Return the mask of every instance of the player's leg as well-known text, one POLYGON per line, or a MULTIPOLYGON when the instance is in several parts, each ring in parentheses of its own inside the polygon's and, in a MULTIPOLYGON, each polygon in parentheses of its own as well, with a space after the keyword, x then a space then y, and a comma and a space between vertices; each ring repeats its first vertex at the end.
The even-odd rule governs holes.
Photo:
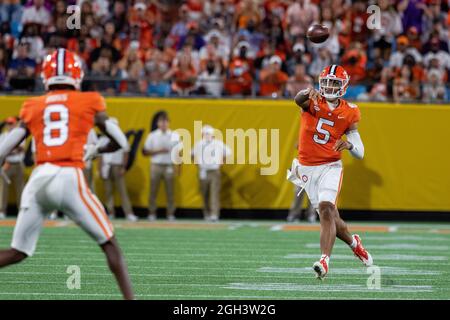
POLYGON ((125 299, 132 299, 134 298, 130 281, 126 265, 120 249, 114 236, 113 227, 106 214, 105 210, 96 196, 92 194, 85 181, 81 169, 69 168, 65 168, 64 172, 61 176, 64 182, 64 190, 73 190, 73 192, 66 192, 62 202, 62 209, 68 217, 74 221, 98 243, 104 252, 106 256, 109 268, 117 280, 119 287, 125 299))
POLYGON ((321 258, 313 264, 313 268, 319 278, 323 278, 328 272, 330 258, 337 234, 337 227, 336 222, 338 214, 335 204, 341 185, 343 174, 341 161, 331 164, 319 166, 316 169, 318 185, 317 183, 318 202, 319 202, 318 208, 321 228, 320 235, 321 258))
POLYGON ((100 246, 105 254, 109 268, 115 276, 121 291, 123 295, 125 300, 130 300, 134 299, 134 296, 125 261, 122 254, 119 246, 115 237, 113 236, 110 240, 100 246))
POLYGON ((352 236, 348 229, 347 225, 344 221, 340 216, 339 212, 336 208, 335 213, 336 233, 337 237, 348 245, 351 246, 353 241, 352 236))
POLYGON ((3 250, 0 250, 0 268, 23 261, 26 258, 33 255, 44 221, 45 213, 35 201, 29 203, 26 208, 21 208, 19 212, 12 238, 11 248, 3 250))

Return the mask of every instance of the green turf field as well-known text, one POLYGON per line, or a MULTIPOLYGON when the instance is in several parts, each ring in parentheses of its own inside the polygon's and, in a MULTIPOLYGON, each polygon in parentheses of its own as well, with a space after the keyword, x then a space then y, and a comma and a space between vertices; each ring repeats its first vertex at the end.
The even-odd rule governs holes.
MULTIPOLYGON (((134 287, 138 299, 450 299, 450 224, 422 224, 350 223, 351 227, 361 235, 365 246, 372 253, 376 265, 381 268, 381 288, 369 290, 366 285, 368 277, 366 270, 347 247, 338 241, 331 259, 329 276, 322 282, 315 279, 311 267, 313 263, 319 256, 317 225, 298 224, 292 225, 264 222, 228 221, 215 224, 183 220, 172 223, 158 222, 153 224, 148 222, 130 223, 116 221, 116 233, 125 253, 134 287)), ((0 299, 119 299, 120 295, 113 278, 106 266, 100 249, 78 228, 62 220, 44 229, 35 256, 20 264, 0 270, 0 299), (68 289, 66 283, 69 276, 66 272, 69 265, 78 265, 81 271, 81 289, 68 289)), ((4 222, 0 228, 0 248, 9 246, 13 228, 4 222)))

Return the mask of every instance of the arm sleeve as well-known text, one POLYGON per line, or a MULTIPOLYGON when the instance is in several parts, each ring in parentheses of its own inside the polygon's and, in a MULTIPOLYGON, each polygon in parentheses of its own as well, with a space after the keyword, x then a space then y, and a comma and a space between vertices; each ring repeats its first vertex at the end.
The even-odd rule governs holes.
POLYGON ((101 112, 106 111, 106 105, 105 100, 100 94, 96 93, 92 93, 92 108, 97 112, 101 112))
POLYGON ((363 159, 364 155, 364 146, 362 140, 358 131, 356 130, 352 130, 346 134, 348 142, 352 143, 353 148, 349 150, 353 157, 354 157, 358 159, 363 159))
POLYGON ((25 128, 21 127, 16 127, 7 134, 7 135, 0 145, 0 159, 2 159, 9 155, 11 151, 15 148, 25 139, 27 135, 27 131, 25 128))
POLYGON ((20 119, 26 124, 27 124, 31 121, 32 117, 32 115, 31 108, 29 108, 29 104, 26 100, 23 104, 19 114, 20 119))
POLYGON ((131 151, 130 150, 127 138, 120 128, 115 122, 110 120, 111 119, 107 119, 105 122, 105 129, 108 134, 120 147, 123 151, 127 152, 131 151))

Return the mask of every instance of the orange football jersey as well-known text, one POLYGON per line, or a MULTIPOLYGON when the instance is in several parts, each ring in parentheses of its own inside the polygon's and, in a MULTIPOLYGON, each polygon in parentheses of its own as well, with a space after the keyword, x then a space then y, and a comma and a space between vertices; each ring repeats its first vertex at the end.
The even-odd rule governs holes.
POLYGON ((56 90, 50 92, 45 95, 28 99, 24 103, 20 113, 20 117, 31 133, 34 138, 36 147, 36 161, 38 165, 44 163, 50 163, 61 166, 70 166, 82 168, 84 167, 83 157, 84 149, 90 129, 94 126, 94 117, 96 113, 107 110, 103 97, 99 94, 95 92, 83 92, 68 90, 56 90))
POLYGON ((312 166, 324 164, 340 160, 341 158, 341 152, 334 151, 333 148, 337 140, 341 139, 350 126, 360 120, 360 112, 357 106, 342 99, 340 99, 339 105, 331 112, 325 98, 320 97, 317 104, 310 100, 309 109, 302 112, 301 118, 298 149, 298 160, 303 165, 312 166))

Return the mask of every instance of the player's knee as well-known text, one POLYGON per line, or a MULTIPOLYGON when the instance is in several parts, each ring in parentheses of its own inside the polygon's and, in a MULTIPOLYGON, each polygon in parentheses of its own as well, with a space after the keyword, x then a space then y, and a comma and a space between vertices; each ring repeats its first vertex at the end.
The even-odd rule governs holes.
POLYGON ((335 208, 334 204, 330 202, 324 201, 319 204, 319 208, 320 216, 321 219, 329 220, 333 220, 335 216, 334 214, 334 210, 335 208))

